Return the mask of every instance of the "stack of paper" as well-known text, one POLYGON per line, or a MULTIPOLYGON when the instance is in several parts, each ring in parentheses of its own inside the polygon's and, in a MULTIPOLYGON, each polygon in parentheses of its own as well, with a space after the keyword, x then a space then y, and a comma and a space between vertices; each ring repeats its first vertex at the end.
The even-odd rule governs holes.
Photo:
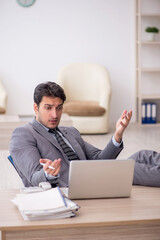
POLYGON ((24 219, 25 220, 42 220, 49 219, 62 218, 71 217, 75 216, 75 211, 79 210, 79 206, 69 199, 63 197, 63 196, 58 186, 57 188, 53 188, 49 190, 41 192, 29 193, 28 194, 22 193, 17 194, 14 200, 12 200, 17 206, 20 212, 24 219))

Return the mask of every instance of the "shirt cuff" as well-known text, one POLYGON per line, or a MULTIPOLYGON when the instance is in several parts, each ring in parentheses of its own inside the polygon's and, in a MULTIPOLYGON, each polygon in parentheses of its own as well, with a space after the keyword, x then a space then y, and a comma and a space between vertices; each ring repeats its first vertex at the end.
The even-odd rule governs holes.
POLYGON ((52 180, 56 179, 60 177, 60 174, 59 174, 55 176, 51 175, 44 171, 46 178, 46 179, 51 181, 52 180))
POLYGON ((113 144, 117 147, 120 147, 122 143, 122 140, 119 144, 115 139, 113 135, 112 140, 113 144))

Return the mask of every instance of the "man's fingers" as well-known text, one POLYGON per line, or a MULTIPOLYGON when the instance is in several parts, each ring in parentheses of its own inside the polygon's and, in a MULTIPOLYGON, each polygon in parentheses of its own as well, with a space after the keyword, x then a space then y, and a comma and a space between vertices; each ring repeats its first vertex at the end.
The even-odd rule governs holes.
POLYGON ((58 174, 60 170, 61 166, 61 160, 60 158, 58 159, 54 159, 56 160, 52 161, 48 159, 40 159, 39 162, 45 165, 43 167, 44 171, 46 171, 48 174, 53 175, 54 175, 54 176, 58 174), (49 168, 51 167, 55 168, 53 169, 49 168))
POLYGON ((40 159, 39 162, 41 163, 45 163, 45 165, 48 161, 48 159, 40 159))
POLYGON ((127 110, 124 110, 121 116, 121 120, 122 119, 126 116, 127 110))
POLYGON ((130 120, 132 116, 132 111, 128 112, 126 111, 125 113, 125 110, 122 118, 122 120, 125 120, 130 121, 130 120))

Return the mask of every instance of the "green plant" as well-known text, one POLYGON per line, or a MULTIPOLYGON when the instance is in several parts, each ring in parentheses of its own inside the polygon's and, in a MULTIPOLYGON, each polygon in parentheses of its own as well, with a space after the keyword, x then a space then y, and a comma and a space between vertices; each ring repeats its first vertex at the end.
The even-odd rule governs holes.
POLYGON ((147 27, 145 30, 146 32, 151 33, 158 33, 159 31, 159 29, 155 27, 147 27))

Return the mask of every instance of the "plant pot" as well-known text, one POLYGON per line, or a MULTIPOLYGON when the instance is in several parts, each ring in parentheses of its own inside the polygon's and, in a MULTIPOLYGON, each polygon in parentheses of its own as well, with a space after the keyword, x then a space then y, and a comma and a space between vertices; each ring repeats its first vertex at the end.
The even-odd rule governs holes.
POLYGON ((155 41, 155 38, 156 34, 154 33, 147 33, 147 40, 150 41, 155 41))

